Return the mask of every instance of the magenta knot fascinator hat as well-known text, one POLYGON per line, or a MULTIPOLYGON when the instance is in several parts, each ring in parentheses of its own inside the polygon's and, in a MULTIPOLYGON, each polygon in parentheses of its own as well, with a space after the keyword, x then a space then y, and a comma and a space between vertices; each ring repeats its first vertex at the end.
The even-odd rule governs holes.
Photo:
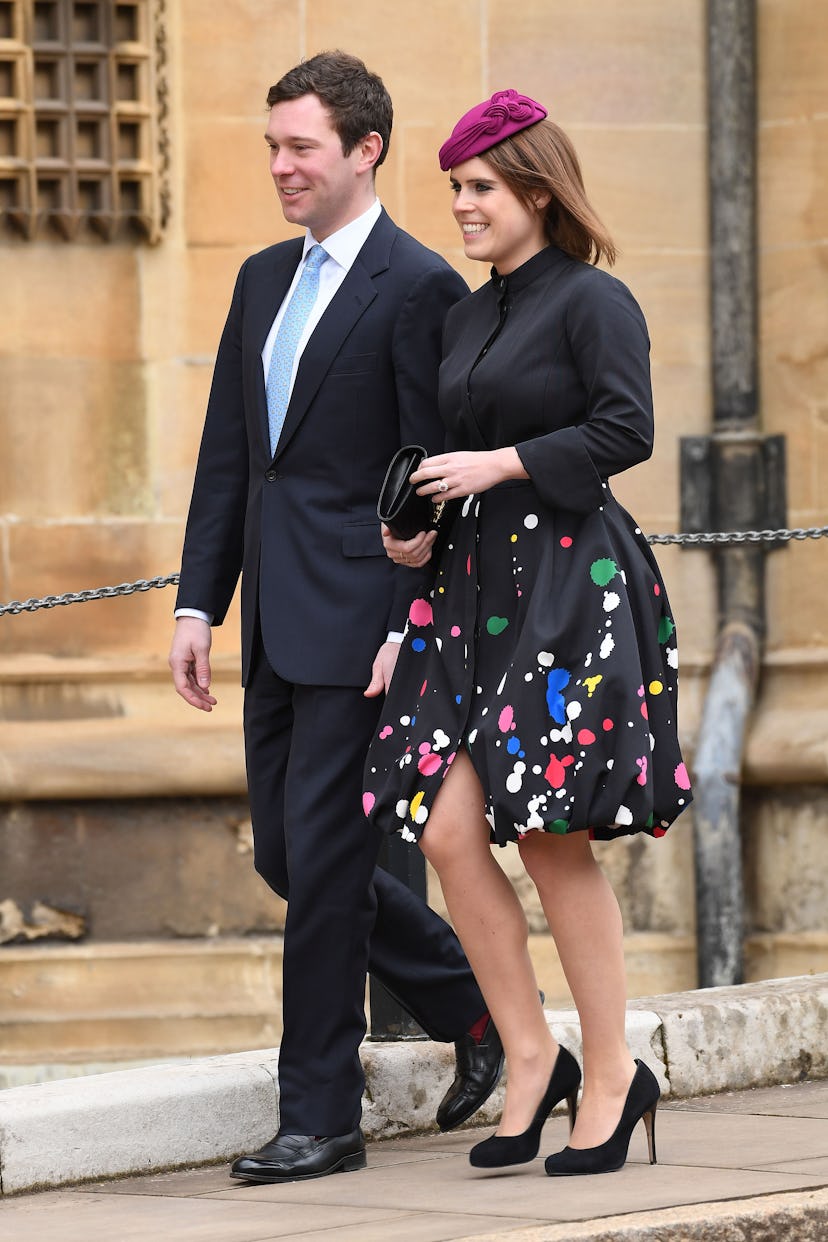
POLYGON ((542 105, 512 89, 495 92, 491 98, 474 107, 460 118, 449 137, 439 150, 439 162, 442 170, 447 171, 453 166, 480 154, 510 136, 547 117, 547 111, 542 105))

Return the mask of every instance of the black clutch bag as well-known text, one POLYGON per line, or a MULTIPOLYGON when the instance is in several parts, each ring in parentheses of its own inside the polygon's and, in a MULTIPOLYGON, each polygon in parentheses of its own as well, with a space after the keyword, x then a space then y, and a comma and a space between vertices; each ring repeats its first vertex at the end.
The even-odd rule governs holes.
POLYGON ((409 445, 401 447, 391 460, 381 489, 377 509, 378 518, 386 524, 397 539, 409 540, 422 531, 428 531, 436 527, 442 515, 445 502, 434 504, 429 496, 419 496, 409 478, 428 454, 421 445, 409 445))

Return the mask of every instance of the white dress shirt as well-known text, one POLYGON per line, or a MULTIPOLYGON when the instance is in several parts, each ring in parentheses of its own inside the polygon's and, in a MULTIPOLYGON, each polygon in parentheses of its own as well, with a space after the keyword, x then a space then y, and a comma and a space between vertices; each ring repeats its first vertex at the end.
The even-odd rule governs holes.
POLYGON ((280 306, 262 350, 263 375, 266 383, 273 346, 287 306, 300 279, 308 252, 315 244, 320 244, 330 258, 319 268, 319 284, 315 303, 308 317, 297 347, 289 388, 289 397, 292 392, 301 356, 313 331, 344 280, 380 216, 381 204, 376 198, 370 208, 360 216, 329 236, 321 244, 317 242, 310 230, 306 232, 302 258, 289 288, 280 306))
MULTIPOLYGON (((312 246, 320 244, 330 258, 319 268, 319 284, 316 300, 304 327, 295 355, 289 388, 289 399, 292 392, 302 354, 313 331, 344 280, 380 216, 382 210, 380 201, 376 197, 371 206, 362 214, 342 228, 328 236, 323 243, 318 243, 310 230, 306 231, 302 259, 278 310, 262 350, 263 379, 266 385, 273 345, 287 306, 301 277, 307 255, 312 246)), ((194 608, 180 608, 175 611, 175 617, 190 616, 212 623, 212 615, 194 608)), ((395 632, 388 636, 390 641, 402 641, 402 635, 395 632)))

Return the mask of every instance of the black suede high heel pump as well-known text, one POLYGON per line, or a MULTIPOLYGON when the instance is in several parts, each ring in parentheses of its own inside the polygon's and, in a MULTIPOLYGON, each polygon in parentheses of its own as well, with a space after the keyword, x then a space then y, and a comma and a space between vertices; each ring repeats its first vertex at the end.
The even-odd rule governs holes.
POLYGON ((528 1128, 520 1134, 512 1136, 493 1136, 475 1145, 469 1153, 469 1161, 476 1168, 497 1168, 531 1161, 536 1157, 539 1149, 542 1128, 552 1110, 561 1100, 566 1099, 568 1108, 571 1132, 577 1114, 577 1094, 581 1078, 580 1069, 575 1059, 562 1045, 558 1053, 548 1087, 528 1128))
POLYGON ((568 1147, 546 1158, 544 1171, 551 1176, 583 1175, 615 1171, 623 1167, 626 1160, 631 1135, 638 1122, 643 1119, 645 1124, 650 1164, 656 1164, 655 1131, 655 1115, 660 1093, 657 1081, 647 1066, 636 1059, 636 1071, 629 1089, 618 1125, 608 1140, 598 1146, 582 1149, 568 1147))

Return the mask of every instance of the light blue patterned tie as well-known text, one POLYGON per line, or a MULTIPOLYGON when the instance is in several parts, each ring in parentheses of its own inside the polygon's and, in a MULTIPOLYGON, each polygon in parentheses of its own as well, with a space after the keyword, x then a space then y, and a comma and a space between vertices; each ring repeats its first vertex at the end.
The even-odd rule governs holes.
POLYGON ((316 301, 319 283, 319 268, 330 257, 320 245, 315 244, 308 251, 301 277, 287 306, 275 338, 267 375, 266 390, 271 454, 275 452, 284 422, 290 395, 290 383, 296 353, 304 327, 316 301))

